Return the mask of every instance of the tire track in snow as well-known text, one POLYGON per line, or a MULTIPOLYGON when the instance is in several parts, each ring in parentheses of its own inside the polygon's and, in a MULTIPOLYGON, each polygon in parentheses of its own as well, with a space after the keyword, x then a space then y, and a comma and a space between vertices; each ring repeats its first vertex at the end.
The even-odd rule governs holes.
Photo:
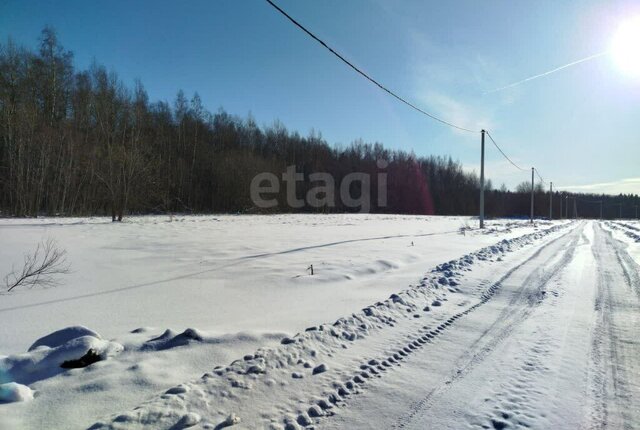
POLYGON ((640 242, 640 228, 633 226, 620 222, 607 222, 606 225, 612 229, 620 231, 630 238, 636 242, 640 242))
MULTIPOLYGON (((480 301, 472 306, 454 314, 435 327, 423 326, 406 336, 406 340, 390 349, 391 353, 364 362, 355 370, 346 383, 335 383, 334 387, 342 397, 338 403, 343 404, 348 403, 348 396, 352 394, 359 394, 359 389, 372 377, 382 378, 384 373, 402 364, 412 354, 423 348, 436 343, 448 329, 454 326, 457 320, 477 310, 492 299, 499 291, 506 280, 515 272, 538 257, 547 248, 575 232, 575 228, 544 244, 531 256, 510 269, 497 281, 493 283, 482 293, 480 301)), ((545 272, 538 276, 545 281, 540 284, 538 290, 534 293, 525 294, 522 290, 517 298, 513 299, 501 319, 503 323, 512 312, 508 311, 510 306, 515 306, 518 300, 525 302, 528 307, 535 306, 540 300, 542 296, 540 292, 546 282, 553 277, 555 273, 562 269, 571 258, 577 242, 582 236, 575 236, 565 248, 564 256, 555 263, 551 272, 545 272)), ((497 345, 500 341, 492 337, 493 346, 481 348, 482 356, 479 352, 460 369, 452 375, 451 379, 444 382, 442 386, 436 388, 417 404, 412 405, 409 419, 426 406, 426 401, 439 390, 449 387, 451 383, 462 377, 497 345)), ((508 325, 502 327, 504 332, 500 340, 506 338, 512 329, 508 325)), ((489 336, 491 328, 480 337, 489 336)), ((393 428, 403 428, 403 422, 393 428)), ((548 261, 556 260, 557 256, 552 256, 548 261)), ((480 283, 487 285, 486 280, 480 283)), ((291 430, 297 428, 292 425, 291 430)))
POLYGON ((622 244, 613 238, 610 232, 605 230, 598 224, 595 230, 596 240, 592 250, 597 266, 598 275, 595 308, 597 315, 596 326, 593 332, 591 358, 594 370, 590 378, 591 391, 594 403, 587 427, 594 429, 602 429, 611 427, 629 429, 636 428, 638 416, 637 407, 638 397, 633 402, 634 394, 628 385, 635 383, 629 379, 628 367, 635 367, 637 378, 639 348, 635 345, 628 345, 624 339, 623 327, 617 327, 615 317, 624 308, 633 307, 636 315, 640 308, 638 304, 640 281, 637 265, 622 248, 622 244), (628 290, 620 294, 621 283, 628 290), (628 291, 636 292, 630 299, 628 291), (632 416, 635 409, 636 417, 632 416))
POLYGON ((458 361, 459 365, 457 370, 439 385, 431 390, 421 399, 410 407, 408 413, 403 414, 394 427, 400 429, 405 428, 418 415, 428 410, 433 399, 447 390, 456 382, 461 379, 480 363, 501 343, 508 338, 516 327, 528 318, 542 297, 540 293, 546 284, 564 268, 573 257, 575 246, 582 235, 577 233, 579 227, 583 227, 582 223, 563 235, 544 244, 529 258, 512 268, 497 282, 489 288, 488 293, 479 304, 473 306, 474 310, 487 302, 515 272, 534 261, 549 247, 571 236, 569 244, 564 247, 563 254, 559 259, 554 255, 547 259, 527 277, 517 296, 512 299, 495 321, 474 343, 471 350, 464 354, 458 361), (525 287, 533 283, 537 284, 534 292, 528 292, 525 287))
POLYGON ((556 377, 561 370, 561 366, 566 339, 562 341, 563 333, 557 333, 558 325, 567 329, 572 322, 563 318, 561 308, 569 307, 573 304, 566 302, 576 298, 565 296, 567 291, 561 287, 568 277, 567 271, 575 269, 575 250, 590 243, 582 228, 578 245, 570 244, 571 252, 566 254, 567 258, 571 257, 570 262, 563 259, 567 264, 556 271, 547 281, 538 303, 531 307, 528 318, 532 317, 531 313, 535 312, 535 318, 524 332, 522 327, 514 327, 514 331, 518 329, 515 345, 506 348, 507 355, 498 359, 501 364, 514 370, 503 372, 508 377, 500 382, 499 390, 491 392, 480 407, 481 412, 476 414, 466 413, 470 425, 474 427, 499 429, 532 427, 532 420, 539 418, 548 418, 548 407, 557 385, 556 377))
MULTIPOLYGON (((349 396, 361 393, 360 389, 365 387, 368 381, 374 378, 382 378, 386 372, 400 366, 414 353, 440 340, 447 329, 453 326, 458 319, 476 310, 493 298, 502 286, 502 282, 513 272, 541 253, 543 249, 570 233, 570 231, 542 246, 528 259, 510 270, 499 281, 494 283, 482 293, 480 301, 464 310, 454 314, 434 327, 424 325, 403 335, 406 340, 395 344, 389 352, 375 358, 367 359, 362 356, 362 364, 356 366, 345 382, 334 381, 333 386, 335 393, 323 394, 329 401, 310 401, 307 413, 292 417, 291 415, 285 417, 285 430, 294 430, 312 425, 312 418, 318 418, 324 416, 332 416, 334 412, 326 410, 332 404, 347 405, 349 396), (325 410, 321 412, 317 406, 325 410)), ((489 282, 484 281, 480 283, 485 285, 489 282)), ((557 226, 563 228, 567 226, 557 226)))

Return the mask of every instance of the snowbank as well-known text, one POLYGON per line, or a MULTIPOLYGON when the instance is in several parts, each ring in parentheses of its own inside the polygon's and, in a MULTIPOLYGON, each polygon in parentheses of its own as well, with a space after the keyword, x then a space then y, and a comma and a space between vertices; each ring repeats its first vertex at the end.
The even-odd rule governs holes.
POLYGON ((13 382, 9 382, 11 383, 0 384, 0 403, 4 403, 21 402, 32 400, 34 396, 32 391, 29 387, 13 382))
POLYGON ((73 326, 52 333, 40 339, 34 343, 27 353, 12 355, 0 359, 0 382, 15 382, 28 385, 40 380, 49 378, 63 372, 68 368, 79 367, 85 367, 93 362, 103 360, 122 352, 123 346, 115 342, 104 340, 96 333, 83 327, 73 326))
POLYGON ((54 332, 37 340, 31 346, 28 350, 29 352, 41 346, 46 346, 50 348, 54 348, 62 345, 74 339, 85 336, 90 336, 98 339, 102 339, 100 335, 92 330, 82 326, 72 326, 54 332))

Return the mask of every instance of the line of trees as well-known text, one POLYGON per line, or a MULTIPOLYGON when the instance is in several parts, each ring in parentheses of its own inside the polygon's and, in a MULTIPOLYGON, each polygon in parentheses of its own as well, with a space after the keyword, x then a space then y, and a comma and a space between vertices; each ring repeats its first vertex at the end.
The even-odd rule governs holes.
MULTIPOLYGON (((231 115, 221 109, 215 113, 208 112, 197 93, 189 98, 180 90, 172 104, 163 101, 151 102, 141 82, 128 87, 114 73, 95 63, 87 70, 74 70, 72 53, 63 48, 52 29, 44 28, 37 52, 18 46, 10 40, 0 47, 0 213, 12 216, 67 215, 110 215, 115 222, 128 213, 188 212, 193 213, 224 212, 228 213, 308 211, 338 212, 356 210, 337 201, 334 206, 292 208, 287 205, 286 190, 282 188, 276 193, 278 205, 267 209, 257 209, 250 197, 251 180, 260 172, 271 172, 280 177, 291 164, 304 176, 295 190, 302 197, 315 186, 308 174, 319 172, 331 173, 337 185, 350 172, 364 172, 371 177, 371 212, 475 215, 478 210, 479 179, 475 174, 464 171, 461 164, 446 157, 419 157, 404 151, 386 149, 382 144, 357 141, 345 147, 331 146, 315 131, 306 136, 290 131, 277 121, 271 126, 260 127, 250 115, 246 119, 231 115), (386 173, 387 204, 378 206, 378 182, 381 172, 386 173), (380 159, 389 163, 380 167, 380 159)), ((529 184, 510 193, 506 188, 494 189, 489 182, 485 208, 489 216, 526 216, 529 212, 529 184)), ((640 204, 639 196, 581 196, 588 200, 625 200, 629 205, 640 204)), ((536 189, 537 215, 548 215, 548 194, 536 189)))

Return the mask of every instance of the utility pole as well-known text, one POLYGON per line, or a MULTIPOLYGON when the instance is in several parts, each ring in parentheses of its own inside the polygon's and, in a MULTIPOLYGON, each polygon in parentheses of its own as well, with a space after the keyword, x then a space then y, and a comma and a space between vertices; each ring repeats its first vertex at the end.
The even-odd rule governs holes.
POLYGON ((562 219, 563 217, 562 200, 563 197, 561 193, 560 195, 560 199, 559 212, 559 219, 562 219))
POLYGON ((598 202, 600 203, 600 220, 604 219, 603 218, 603 203, 602 201, 598 202))
POLYGON ((481 157, 480 180, 480 205, 479 222, 479 226, 481 229, 484 228, 484 167, 485 145, 485 132, 484 128, 481 132, 481 157))
POLYGON ((553 184, 554 183, 550 182, 550 195, 549 220, 552 220, 553 216, 553 212, 552 207, 553 209, 553 184))
POLYGON ((531 170, 531 208, 530 223, 533 223, 534 213, 534 167, 532 167, 531 170))

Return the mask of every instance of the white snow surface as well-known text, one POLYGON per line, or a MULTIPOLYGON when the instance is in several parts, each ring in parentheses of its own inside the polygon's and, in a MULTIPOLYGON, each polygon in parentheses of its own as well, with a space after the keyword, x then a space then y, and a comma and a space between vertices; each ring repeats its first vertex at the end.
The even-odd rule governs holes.
POLYGON ((533 231, 526 221, 488 221, 490 228, 482 233, 475 229, 460 235, 459 228, 476 225, 477 221, 467 217, 430 217, 357 214, 353 215, 316 215, 136 217, 119 224, 106 219, 0 219, 0 276, 21 265, 23 254, 33 250, 39 241, 50 236, 67 251, 72 273, 59 278, 63 285, 55 288, 20 290, 0 296, 0 351, 5 354, 23 352, 37 339, 55 330, 76 325, 86 326, 108 339, 141 327, 151 326, 181 330, 191 327, 222 334, 259 328, 271 332, 297 332, 310 323, 333 320, 417 281, 432 266, 507 238, 533 231), (316 274, 310 276, 307 269, 312 263, 316 274))
POLYGON ((22 256, 49 236, 67 251, 72 273, 61 277, 59 287, 41 289, 33 288, 0 295, 0 383, 21 383, 29 392, 16 388, 26 400, 35 391, 34 401, 0 405, 0 428, 85 428, 99 421, 107 426, 127 428, 148 423, 149 428, 232 425, 248 428, 310 423, 331 408, 326 397, 301 412, 297 403, 307 404, 319 387, 331 386, 334 372, 360 357, 359 347, 370 352, 371 345, 354 341, 366 337, 383 344, 407 328, 404 319, 417 322, 443 309, 466 305, 471 299, 460 285, 462 272, 472 269, 464 264, 450 268, 438 264, 464 257, 461 261, 500 261, 507 249, 525 247, 547 235, 556 235, 569 225, 563 222, 489 221, 484 232, 475 228, 477 221, 467 217, 436 217, 352 214, 348 215, 318 215, 133 217, 120 224, 103 219, 0 219, 0 276, 21 264, 22 256), (61 361, 80 358, 91 347, 105 359, 82 369, 60 369, 61 361), (246 390, 248 398, 271 406, 246 413, 234 389, 246 390), (293 386, 275 397, 270 390, 312 377, 322 383, 293 386), (148 401, 147 419, 128 411, 148 401), (334 321, 344 321, 345 327, 334 336, 330 329, 334 321), (378 302, 392 305, 380 314, 369 306, 378 302), (304 345, 295 334, 310 327, 304 345), (419 295, 406 300, 399 293, 406 290, 419 295), (376 321, 360 321, 363 308, 373 309, 364 316, 376 321), (217 403, 210 407, 196 407, 191 402, 217 403), (374 336, 380 325, 390 329, 374 336), (275 369, 275 377, 266 377, 265 371, 275 369), (313 264, 313 277, 306 268, 313 264))
POLYGON ((630 256, 640 265, 640 221, 636 220, 619 220, 617 221, 610 221, 603 223, 604 228, 608 229, 616 239, 626 244, 626 249, 630 256))

